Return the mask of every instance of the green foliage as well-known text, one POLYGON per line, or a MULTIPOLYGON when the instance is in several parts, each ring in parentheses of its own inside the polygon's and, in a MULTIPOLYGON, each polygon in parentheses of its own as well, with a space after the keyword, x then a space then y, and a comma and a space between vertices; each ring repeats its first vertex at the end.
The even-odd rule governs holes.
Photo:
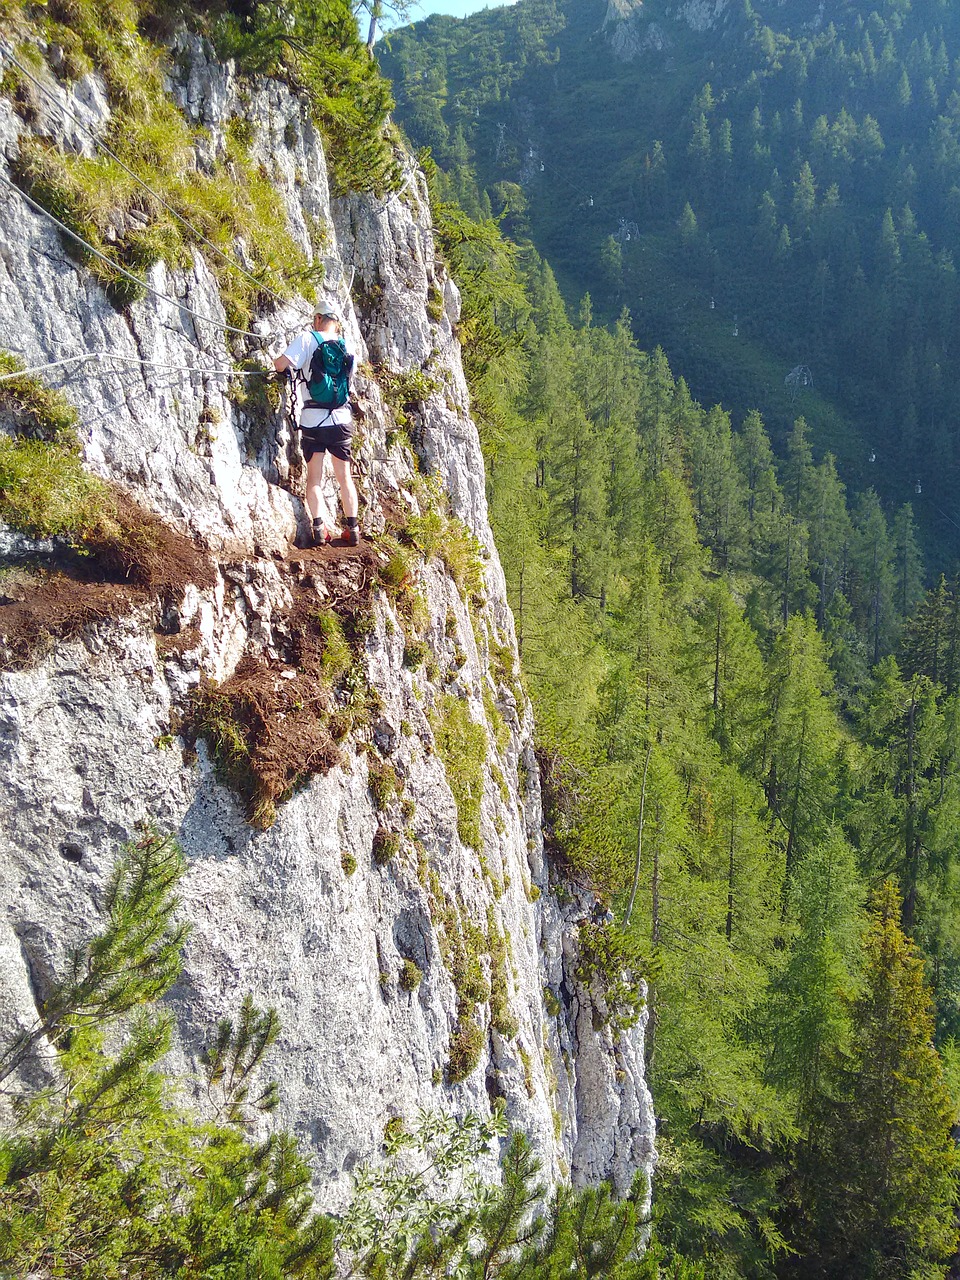
POLYGON ((390 597, 402 604, 411 595, 413 584, 412 566, 409 551, 390 538, 382 538, 381 542, 382 554, 378 570, 378 575, 381 583, 390 597))
POLYGON ((409 992, 415 991, 421 984, 423 973, 413 960, 406 958, 403 963, 399 979, 399 984, 402 990, 409 992))
POLYGON ((477 540, 461 521, 448 512, 449 496, 442 490, 438 477, 421 477, 417 490, 422 514, 408 516, 401 536, 406 543, 415 548, 427 560, 438 559, 443 563, 462 593, 472 600, 481 598, 484 587, 483 564, 480 546, 477 540))
MULTIPOLYGON (((638 978, 647 979, 646 1049, 653 1093, 664 1124, 658 1195, 659 1247, 717 1277, 800 1275, 810 1237, 797 1199, 810 1101, 825 1084, 825 1063, 852 1044, 851 1004, 862 980, 861 912, 864 879, 895 869, 905 878, 906 904, 935 974, 943 1033, 953 1034, 960 979, 953 922, 960 918, 949 835, 955 811, 953 724, 960 722, 951 693, 870 661, 890 651, 918 594, 918 561, 909 512, 890 522, 874 494, 849 504, 833 456, 815 457, 808 408, 776 426, 787 456, 779 463, 759 414, 750 414, 738 431, 720 408, 704 412, 660 352, 640 352, 625 312, 608 329, 597 326, 589 298, 571 323, 550 268, 530 249, 499 243, 480 206, 474 219, 451 207, 452 176, 432 172, 435 220, 464 298, 466 366, 481 423, 490 505, 536 719, 548 851, 594 883, 621 910, 631 906, 629 931, 610 923, 581 925, 583 979, 599 983, 616 1034, 640 1009, 638 978)), ((934 665, 942 681, 954 667, 956 603, 946 583, 908 634, 918 676, 934 665)), ((436 554, 443 520, 424 502, 415 540, 424 554, 436 554)), ((490 644, 491 675, 515 687, 512 654, 490 644)), ((473 987, 464 967, 461 1016, 473 1018, 483 989, 473 987)), ((698 247, 713 234, 709 202, 696 201, 698 247)), ((805 176, 795 190, 798 210, 809 202, 805 176)), ((581 232, 591 215, 573 211, 581 232)))
POLYGON ((422 369, 392 370, 385 366, 377 368, 377 376, 385 401, 391 410, 398 428, 406 428, 410 423, 410 414, 422 411, 424 402, 441 388, 441 384, 422 369))
POLYGON ((449 1084, 456 1084, 466 1079, 478 1066, 486 1038, 483 1030, 472 1014, 460 1013, 451 1036, 447 1069, 447 1080, 449 1084))
POLYGON ((377 828, 373 839, 372 852, 375 864, 379 867, 384 867, 399 853, 402 843, 399 834, 381 826, 377 828))
POLYGON ((828 1056, 823 1083, 811 1100, 809 1151, 801 1197, 819 1256, 818 1273, 837 1277, 855 1274, 870 1278, 900 1275, 937 1276, 956 1249, 957 1155, 949 1130, 956 1116, 933 1041, 932 1003, 923 978, 923 959, 899 927, 901 901, 894 882, 886 881, 876 894, 865 939, 863 986, 849 1009, 854 1033, 849 1050, 828 1056), (812 1165, 832 1170, 832 1177, 824 1180, 813 1173, 812 1165))
POLYGON ((354 653, 344 633, 343 623, 336 613, 331 610, 323 610, 317 614, 316 618, 322 642, 321 667, 325 677, 333 684, 338 683, 351 669, 354 663, 354 653))
POLYGON ((22 1039, 3 1055, 6 1075, 36 1049, 39 1035, 50 1036, 57 1048, 58 1084, 51 1089, 16 1095, 16 1125, 7 1122, 0 1131, 0 1262, 33 1271, 114 1280, 135 1273, 146 1280, 173 1275, 257 1275, 266 1278, 332 1275, 333 1226, 313 1213, 309 1171, 289 1137, 280 1133, 256 1144, 244 1132, 248 1106, 267 1110, 276 1102, 274 1086, 258 1087, 252 1079, 277 1031, 275 1014, 258 1012, 246 998, 237 1023, 223 1022, 207 1058, 207 1081, 219 1118, 202 1124, 178 1106, 158 1064, 170 1045, 170 1018, 150 1008, 177 978, 185 928, 172 923, 183 860, 176 847, 149 833, 120 858, 105 899, 109 920, 104 932, 76 954, 70 975, 49 992, 38 1033, 22 1039))
POLYGON ((197 5, 195 21, 202 22, 211 36, 221 58, 235 58, 243 72, 252 77, 268 75, 284 79, 296 90, 306 93, 324 138, 334 189, 338 195, 351 190, 381 193, 398 188, 401 174, 396 144, 387 127, 387 115, 392 106, 388 83, 380 76, 375 61, 359 37, 356 17, 348 0, 323 0, 309 4, 296 0, 294 4, 261 3, 245 11, 217 5, 210 20, 209 11, 197 5))
POLYGON ((242 1003, 239 1021, 236 1025, 228 1018, 219 1023, 214 1041, 206 1049, 202 1058, 205 1067, 208 1086, 220 1096, 216 1118, 231 1125, 247 1127, 251 1119, 247 1111, 248 1104, 261 1113, 275 1109, 279 1099, 275 1084, 271 1083, 251 1100, 250 1095, 252 1078, 279 1033, 279 1020, 275 1010, 270 1009, 265 1012, 256 1009, 250 996, 246 994, 242 1003))
MULTIPOLYGON (((503 715, 495 703, 492 691, 485 681, 480 692, 492 738, 497 750, 501 752, 505 751, 510 741, 510 732, 503 715)), ((505 782, 501 792, 505 789, 505 782)))
POLYGON ((580 952, 578 964, 578 976, 587 984, 599 977, 608 1020, 616 1031, 622 1031, 635 1024, 644 1006, 644 1000, 638 984, 645 973, 649 972, 650 964, 638 939, 613 924, 589 922, 581 926, 579 936, 580 952))
POLYGON ((259 777, 254 758, 254 750, 244 723, 245 700, 238 700, 225 690, 209 688, 202 691, 195 705, 194 721, 197 731, 210 745, 220 780, 238 792, 246 801, 249 819, 257 826, 266 829, 276 818, 276 804, 259 777))
POLYGON ((426 641, 415 639, 407 641, 404 646, 403 659, 403 665, 410 670, 417 670, 423 663, 430 651, 426 641))
MULTIPOLYGON (((167 51, 143 35, 138 7, 120 0, 104 5, 82 0, 59 0, 44 11, 41 28, 46 39, 73 52, 60 71, 68 76, 85 74, 94 65, 106 79, 113 114, 105 141, 124 164, 139 175, 174 210, 177 217, 141 188, 116 161, 101 155, 87 157, 61 151, 39 138, 26 137, 17 160, 18 177, 30 194, 79 235, 122 267, 140 276, 159 260, 174 268, 188 266, 193 249, 202 249, 187 221, 220 250, 208 262, 219 283, 231 324, 246 324, 263 300, 259 285, 231 266, 237 240, 245 242, 247 270, 267 287, 281 294, 312 289, 318 276, 289 236, 284 207, 272 184, 249 154, 249 139, 241 140, 242 128, 228 128, 224 157, 203 168, 192 163, 195 147, 206 142, 189 126, 166 92, 167 51)), ((118 307, 136 301, 143 291, 73 242, 70 247, 100 280, 118 307)))
MULTIPOLYGON (((75 406, 61 393, 51 389, 35 376, 19 374, 21 376, 5 376, 0 383, 0 415, 10 419, 17 435, 50 443, 74 444, 78 415, 75 406)), ((25 367, 22 359, 8 352, 0 351, 0 375, 15 375, 25 367)))
POLYGON ((449 694, 440 694, 428 715, 434 736, 437 753, 444 765, 447 779, 457 807, 459 836, 464 843, 476 849, 481 847, 480 809, 484 785, 484 769, 487 747, 487 737, 483 727, 472 720, 466 703, 449 694))
POLYGON ((65 537, 71 541, 81 543, 94 535, 108 517, 112 506, 110 491, 103 481, 84 470, 78 449, 35 439, 14 439, 0 436, 0 519, 13 528, 33 538, 65 537))
POLYGON ((355 1176, 355 1196, 340 1224, 339 1238, 344 1247, 362 1262, 363 1274, 387 1276, 406 1274, 414 1277, 429 1274, 424 1254, 428 1233, 465 1258, 469 1232, 483 1207, 497 1194, 479 1176, 477 1164, 494 1139, 506 1131, 499 1115, 486 1122, 470 1112, 461 1122, 443 1114, 421 1112, 416 1127, 396 1126, 384 1138, 389 1159, 383 1163, 363 1165, 355 1176), (413 1263, 408 1271, 402 1268, 409 1259, 413 1263))
POLYGON ((394 767, 390 762, 371 756, 368 761, 368 783, 377 811, 381 812, 389 807, 401 795, 402 785, 394 767))
MULTIPOLYGON (((441 1274, 482 1277, 607 1276, 618 1280, 701 1279, 678 1258, 663 1272, 659 1246, 641 1258, 640 1185, 619 1201, 604 1187, 576 1194, 561 1187, 546 1205, 536 1162, 523 1135, 513 1135, 503 1156, 501 1186, 481 1174, 481 1160, 507 1131, 499 1109, 490 1120, 422 1113, 413 1127, 394 1115, 384 1128, 385 1161, 360 1166, 349 1206, 337 1220, 313 1212, 310 1171, 289 1134, 277 1133, 255 1142, 246 1129, 255 1116, 276 1106, 276 1089, 256 1079, 279 1028, 275 1014, 243 999, 237 1019, 222 1021, 203 1059, 206 1087, 216 1116, 202 1123, 179 1105, 160 1065, 170 1043, 170 1020, 150 1007, 176 979, 185 929, 171 924, 183 859, 175 846, 149 833, 120 858, 105 901, 110 919, 105 931, 77 953, 72 975, 49 992, 44 1034, 57 1045, 57 1086, 14 1095, 16 1117, 0 1126, 0 1263, 30 1271, 112 1280, 135 1274, 145 1280, 176 1276, 330 1280, 345 1265, 352 1274, 422 1280, 441 1274)), ((467 1019, 457 1030, 457 1063, 466 1074, 481 1031, 467 1019)), ((8 1074, 39 1046, 36 1036, 3 1055, 8 1074)), ((422 975, 408 960, 399 985, 414 991, 422 975)))
MULTIPOLYGON (((949 321, 955 304, 960 172, 957 122, 948 110, 960 40, 956 12, 938 0, 840 10, 814 30, 803 4, 768 9, 748 4, 726 13, 725 45, 718 54, 714 31, 694 32, 683 22, 670 29, 672 57, 616 59, 608 40, 594 38, 601 18, 573 0, 524 0, 517 12, 473 16, 459 25, 432 20, 399 31, 380 56, 394 83, 398 118, 416 144, 429 146, 444 175, 434 185, 478 220, 502 208, 504 231, 550 255, 571 306, 590 288, 596 315, 605 324, 626 304, 645 343, 661 342, 707 404, 723 403, 740 418, 759 407, 778 441, 784 441, 801 404, 817 452, 832 452, 845 479, 876 483, 884 499, 898 508, 922 480, 916 514, 926 546, 957 546, 958 533, 941 517, 957 484, 952 411, 957 395, 955 336, 949 321), (537 103, 537 137, 507 124, 537 103), (784 379, 802 360, 816 382, 784 379), (636 223, 628 237, 610 235, 620 217, 636 223), (522 209, 505 194, 522 186, 522 209), (584 156, 590 156, 588 192, 584 182, 584 156), (636 110, 617 114, 624 100, 636 110)), ((650 7, 615 22, 636 23, 638 40, 663 18, 650 7)))

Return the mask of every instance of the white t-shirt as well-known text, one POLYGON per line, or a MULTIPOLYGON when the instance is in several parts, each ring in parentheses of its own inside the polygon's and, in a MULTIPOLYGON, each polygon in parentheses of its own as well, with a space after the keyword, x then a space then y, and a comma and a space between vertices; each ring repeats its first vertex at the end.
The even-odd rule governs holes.
MULTIPOLYGON (((348 425, 352 423, 352 416, 349 404, 334 409, 308 408, 301 407, 300 427, 307 427, 337 425, 348 425)), ((297 336, 283 353, 294 368, 306 373, 317 349, 317 343, 312 332, 308 331, 297 336)), ((301 406, 308 397, 305 383, 298 381, 301 406)))

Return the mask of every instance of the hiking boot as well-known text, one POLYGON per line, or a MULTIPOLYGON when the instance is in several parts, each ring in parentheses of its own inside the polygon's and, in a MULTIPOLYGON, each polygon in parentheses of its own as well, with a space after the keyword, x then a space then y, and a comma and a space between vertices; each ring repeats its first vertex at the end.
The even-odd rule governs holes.
POLYGON ((357 546, 360 541, 360 533, 356 518, 351 522, 349 518, 345 521, 346 526, 343 531, 342 536, 344 543, 349 546, 357 546))
POLYGON ((322 520, 315 520, 312 521, 311 538, 311 544, 314 546, 320 546, 327 545, 340 535, 340 530, 335 530, 331 531, 322 520))

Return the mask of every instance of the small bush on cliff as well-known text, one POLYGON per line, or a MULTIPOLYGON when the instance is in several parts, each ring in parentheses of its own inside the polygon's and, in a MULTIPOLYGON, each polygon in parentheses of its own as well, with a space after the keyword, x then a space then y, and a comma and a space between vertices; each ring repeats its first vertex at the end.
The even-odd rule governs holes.
POLYGON ((455 1084, 465 1080, 478 1066, 485 1040, 484 1032, 472 1014, 461 1013, 458 1018, 451 1037, 447 1073, 448 1083, 455 1084))
POLYGON ((53 442, 74 442, 78 417, 76 407, 61 393, 47 387, 39 378, 23 373, 24 363, 19 357, 0 350, 0 375, 4 376, 0 384, 0 417, 10 420, 17 434, 22 437, 53 442))
POLYGON ((479 542, 462 521, 449 512, 449 500, 439 476, 418 477, 416 491, 421 513, 408 518, 402 534, 403 539, 418 550, 426 560, 439 559, 453 578, 461 592, 471 600, 479 602, 484 590, 483 560, 479 542))
POLYGON ((471 719, 466 704, 452 695, 442 694, 429 715, 438 754, 443 762, 448 782, 456 803, 458 816, 458 834, 464 843, 476 849, 481 846, 480 809, 484 783, 484 768, 487 746, 487 736, 483 727, 471 719))
POLYGON ((580 953, 577 976, 587 984, 598 978, 607 1008, 609 1021, 616 1031, 625 1030, 636 1023, 644 1007, 644 998, 639 986, 640 979, 651 974, 651 962, 643 945, 638 938, 613 924, 590 921, 580 927, 579 935, 580 953))

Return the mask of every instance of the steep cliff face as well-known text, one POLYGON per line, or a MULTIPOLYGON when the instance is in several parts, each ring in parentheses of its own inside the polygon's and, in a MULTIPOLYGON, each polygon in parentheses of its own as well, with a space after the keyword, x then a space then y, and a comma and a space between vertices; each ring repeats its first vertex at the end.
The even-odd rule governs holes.
MULTIPOLYGON (((251 123, 253 149, 284 198, 292 234, 325 267, 319 300, 342 308, 350 342, 364 364, 356 386, 365 414, 359 448, 365 541, 360 549, 297 550, 304 528, 298 445, 280 416, 239 407, 225 375, 240 352, 224 335, 224 302, 202 256, 181 272, 154 265, 148 282, 197 314, 151 296, 120 313, 71 257, 54 226, 6 187, 0 194, 0 344, 32 366, 101 351, 104 360, 46 372, 79 408, 85 463, 165 521, 195 551, 197 571, 162 601, 117 582, 97 606, 80 610, 87 584, 50 578, 78 602, 73 624, 45 628, 36 578, 17 579, 0 608, 6 667, 0 676, 0 758, 4 811, 0 842, 0 1024, 5 1035, 28 1023, 71 947, 97 930, 103 887, 119 848, 146 821, 177 835, 189 859, 182 909, 192 926, 182 979, 169 997, 178 1024, 174 1065, 189 1086, 197 1055, 219 1017, 235 1012, 244 993, 279 1010, 283 1030, 270 1063, 283 1092, 280 1117, 314 1157, 321 1204, 342 1205, 356 1163, 378 1155, 387 1120, 425 1108, 486 1113, 502 1097, 508 1119, 531 1136, 550 1176, 584 1183, 610 1177, 624 1190, 637 1169, 653 1170, 653 1119, 643 1072, 643 1021, 622 1036, 612 1034, 599 992, 579 978, 578 929, 594 910, 589 894, 552 891, 544 853, 531 713, 519 681, 512 621, 485 507, 483 464, 455 338, 460 299, 435 252, 423 178, 410 167, 397 195, 330 201, 322 145, 301 102, 278 82, 239 83, 231 67, 213 63, 199 40, 180 37, 172 92, 188 119, 205 125, 211 154, 224 145, 225 121, 240 113, 251 123), (244 685, 288 753, 310 761, 310 778, 256 825, 191 725, 199 687, 244 685), (326 610, 358 617, 353 685, 365 713, 339 702, 341 730, 317 746, 302 625, 326 610), (408 554, 402 591, 384 585, 391 544, 376 535, 444 500, 451 506, 444 537, 464 540, 457 519, 479 540, 483 583, 465 586, 441 540, 429 555, 408 554), (381 385, 411 372, 420 378, 401 433, 381 385), (11 643, 11 617, 39 633, 11 643), (418 471, 440 475, 437 490, 418 471)), ((0 147, 9 165, 28 129, 79 151, 91 139, 40 97, 29 124, 0 97, 0 147)), ((48 90, 96 133, 110 118, 105 87, 92 75, 67 88, 45 75, 48 90)), ((297 298, 269 319, 272 329, 294 331, 312 308, 297 298)), ((7 536, 8 553, 50 558, 51 547, 7 536)))
POLYGON ((647 51, 657 52, 671 47, 676 37, 676 27, 699 33, 716 30, 724 24, 730 8, 730 0, 659 0, 654 6, 639 0, 609 0, 602 29, 615 56, 622 61, 630 61, 647 51))

